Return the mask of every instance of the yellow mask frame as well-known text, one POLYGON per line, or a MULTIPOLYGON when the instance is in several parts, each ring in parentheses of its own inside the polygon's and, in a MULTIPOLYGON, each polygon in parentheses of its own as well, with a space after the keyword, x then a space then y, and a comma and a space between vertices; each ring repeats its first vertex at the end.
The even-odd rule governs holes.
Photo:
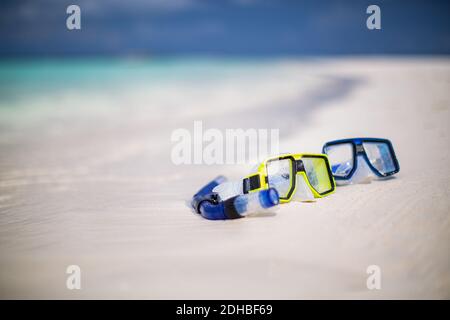
POLYGON ((290 186, 285 196, 280 195, 280 202, 285 203, 291 201, 297 189, 296 182, 297 175, 301 175, 313 194, 315 198, 321 198, 334 192, 336 187, 335 182, 327 155, 321 154, 304 153, 302 154, 285 154, 269 158, 262 162, 257 168, 257 172, 247 175, 243 180, 243 193, 249 193, 267 189, 271 186, 269 181, 268 166, 272 161, 288 160, 290 165, 290 186), (327 188, 323 191, 319 193, 317 183, 318 179, 311 181, 314 176, 319 176, 320 180, 320 184, 327 188))

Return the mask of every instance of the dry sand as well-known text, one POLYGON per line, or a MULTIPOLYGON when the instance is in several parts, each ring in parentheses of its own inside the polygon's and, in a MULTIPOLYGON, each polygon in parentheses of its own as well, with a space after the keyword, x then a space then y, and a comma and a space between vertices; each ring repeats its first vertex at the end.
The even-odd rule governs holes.
POLYGON ((86 91, 68 90, 27 101, 21 112, 1 111, 0 119, 0 298, 97 298, 204 299, 227 298, 235 299, 364 298, 450 298, 450 157, 449 152, 450 62, 448 58, 400 58, 359 58, 277 61, 204 79, 200 76, 153 86, 131 85, 122 90, 86 91), (326 140, 358 136, 386 137, 392 140, 402 169, 395 179, 337 188, 337 193, 313 203, 291 203, 283 206, 273 215, 228 221, 207 221, 190 211, 184 203, 199 187, 220 173, 235 179, 249 171, 247 166, 173 165, 170 158, 172 130, 178 128, 192 129, 194 120, 202 120, 207 128, 280 127, 281 151, 318 152, 326 140), (78 264, 82 271, 82 290, 66 289, 66 266, 78 264), (368 290, 366 267, 378 264, 382 275, 382 290, 368 290))

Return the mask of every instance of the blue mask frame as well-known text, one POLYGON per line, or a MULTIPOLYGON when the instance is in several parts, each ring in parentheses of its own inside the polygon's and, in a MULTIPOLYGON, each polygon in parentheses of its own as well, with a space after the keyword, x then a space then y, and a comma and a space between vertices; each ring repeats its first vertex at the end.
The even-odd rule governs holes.
POLYGON ((328 154, 326 150, 329 147, 341 144, 351 144, 353 152, 352 157, 353 164, 351 171, 345 176, 340 176, 334 175, 335 170, 335 166, 332 166, 333 177, 337 180, 348 180, 352 178, 357 169, 357 159, 358 155, 362 156, 371 170, 376 176, 381 177, 388 177, 393 175, 399 172, 400 168, 398 160, 395 154, 394 149, 392 143, 388 139, 376 138, 352 138, 348 139, 345 139, 330 141, 325 144, 322 149, 322 153, 328 154), (376 169, 372 164, 369 159, 365 149, 364 150, 363 142, 369 142, 382 143, 387 145, 389 149, 393 162, 395 168, 392 172, 383 173, 376 169))

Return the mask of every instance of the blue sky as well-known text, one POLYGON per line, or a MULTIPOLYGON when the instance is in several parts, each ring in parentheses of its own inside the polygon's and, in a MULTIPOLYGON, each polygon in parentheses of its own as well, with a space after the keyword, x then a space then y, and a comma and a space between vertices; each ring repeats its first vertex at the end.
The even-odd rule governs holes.
POLYGON ((450 54, 450 1, 400 0, 369 1, 361 0, 299 0, 295 1, 279 0, 126 0, 7 0, 0 3, 0 55, 7 56, 28 55, 32 56, 73 55, 196 55, 249 56, 350 54, 450 54), (68 31, 66 27, 66 9, 69 4, 79 4, 82 14, 82 30, 68 31), (382 30, 370 31, 366 28, 366 9, 372 3, 381 7, 382 30))

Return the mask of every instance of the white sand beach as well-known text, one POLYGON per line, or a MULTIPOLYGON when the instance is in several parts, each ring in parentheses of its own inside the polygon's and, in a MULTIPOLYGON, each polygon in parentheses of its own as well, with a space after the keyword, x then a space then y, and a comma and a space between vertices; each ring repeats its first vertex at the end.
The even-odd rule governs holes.
MULTIPOLYGON (((126 67, 143 77, 120 76, 111 84, 96 78, 96 72, 86 81, 72 85, 50 76, 46 89, 31 80, 32 89, 15 83, 15 70, 3 72, 0 95, 0 298, 127 299, 383 299, 450 298, 450 90, 450 58, 399 57, 355 57, 228 63, 224 61, 160 66, 150 82, 140 62, 126 62, 126 67), (171 160, 171 133, 178 128, 192 129, 195 120, 201 120, 206 128, 280 128, 280 151, 295 152, 320 152, 325 141, 358 136, 389 138, 393 143, 402 169, 394 179, 338 188, 334 194, 313 203, 292 203, 281 205, 276 214, 225 221, 208 221, 193 213, 184 203, 201 187, 220 173, 234 180, 246 174, 251 166, 211 165, 174 165, 171 160), (81 267, 81 290, 68 290, 66 269, 70 264, 81 267), (378 265, 381 270, 381 290, 367 290, 368 265, 378 265)), ((104 72, 102 80, 117 77, 104 72)))

